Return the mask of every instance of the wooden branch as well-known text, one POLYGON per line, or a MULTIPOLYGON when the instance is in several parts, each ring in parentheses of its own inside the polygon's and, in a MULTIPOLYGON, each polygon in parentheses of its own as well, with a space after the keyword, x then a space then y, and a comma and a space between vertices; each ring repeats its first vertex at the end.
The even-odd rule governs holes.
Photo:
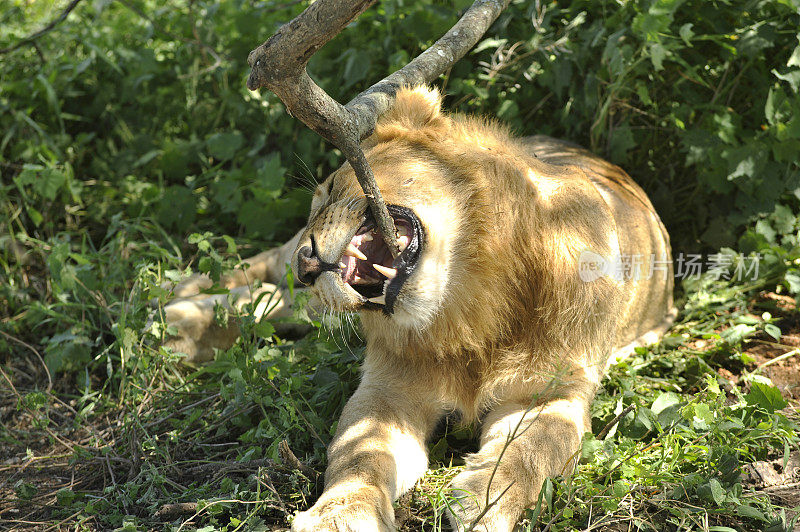
POLYGON ((370 6, 376 0, 317 0, 295 19, 283 26, 263 44, 250 53, 248 62, 252 69, 246 85, 251 91, 264 87, 277 94, 290 113, 341 150, 352 167, 367 199, 376 224, 392 254, 396 257, 399 253, 396 230, 360 145, 360 141, 372 133, 379 115, 391 107, 397 90, 402 87, 430 83, 462 57, 473 47, 511 0, 477 0, 451 29, 431 47, 404 67, 369 88, 344 106, 335 101, 309 77, 306 67, 312 55, 370 6))

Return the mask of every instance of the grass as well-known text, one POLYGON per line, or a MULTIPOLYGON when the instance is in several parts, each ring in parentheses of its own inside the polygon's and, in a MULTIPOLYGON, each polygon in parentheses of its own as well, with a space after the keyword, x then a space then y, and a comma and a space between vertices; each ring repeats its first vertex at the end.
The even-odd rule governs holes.
MULTIPOLYGON (((325 450, 342 407, 356 386, 363 347, 356 324, 327 315, 322 325, 301 311, 293 318, 317 328, 306 338, 280 338, 271 324, 220 312, 217 319, 238 321, 243 334, 240 342, 203 368, 182 368, 179 356, 159 346, 166 332, 158 309, 170 296, 163 284, 181 279, 190 268, 216 274, 292 234, 308 213, 307 186, 340 164, 340 156, 286 113, 273 94, 245 91, 246 54, 269 33, 303 9, 308 2, 213 0, 120 0, 81 3, 50 33, 0 58, 0 530, 249 530, 286 528, 295 510, 307 508, 318 494, 325 450)), ((668 226, 676 251, 697 252, 729 247, 764 255, 760 278, 743 284, 703 279, 683 283, 680 320, 665 339, 612 369, 593 407, 593 437, 586 437, 576 475, 550 480, 523 530, 788 530, 798 525, 798 427, 800 251, 799 127, 798 0, 658 0, 575 2, 514 2, 483 42, 441 80, 449 109, 496 117, 522 135, 543 133, 583 143, 630 172, 647 191, 668 226)), ((461 1, 383 0, 315 56, 310 74, 342 102, 414 57, 454 23, 461 1)), ((397 506, 397 517, 406 531, 441 529, 448 482, 457 473, 463 453, 476 450, 475 431, 452 420, 430 441, 431 470, 397 506)), ((57 17, 67 2, 0 0, 0 49, 13 46, 57 17)))
MULTIPOLYGON (((149 324, 153 301, 165 297, 161 282, 180 277, 180 258, 153 240, 157 227, 122 226, 98 250, 87 247, 82 257, 72 257, 43 289, 52 291, 48 305, 34 303, 24 312, 63 317, 79 307, 71 332, 40 339, 38 346, 28 343, 14 328, 16 315, 4 320, 0 340, 6 348, 0 369, 0 439, 0 526, 13 529, 230 530, 282 529, 296 511, 309 507, 320 491, 325 447, 332 435, 339 411, 357 383, 357 367, 363 349, 355 324, 331 321, 303 339, 278 339, 271 327, 255 323, 246 313, 227 317, 239 321, 244 337, 209 365, 192 369, 178 365, 179 356, 158 346, 164 330, 158 316, 149 324), (104 341, 110 351, 87 359, 80 347, 104 341), (96 285, 81 266, 105 281, 96 285), (128 281, 124 270, 138 272, 128 281)), ((798 480, 787 465, 798 459, 797 346, 800 342, 800 318, 793 299, 775 292, 776 280, 765 278, 748 287, 706 278, 686 285, 680 320, 661 343, 640 351, 611 370, 593 406, 593 435, 586 436, 576 474, 547 481, 538 505, 526 515, 523 530, 791 530, 798 518, 798 480), (785 475, 773 485, 751 474, 772 464, 785 475)), ((431 470, 396 507, 401 530, 441 530, 449 480, 458 472, 463 453, 475 450, 476 431, 452 421, 443 425, 430 444, 431 470)), ((33 275, 59 252, 57 247, 42 251, 38 242, 23 242, 41 253, 25 266, 33 275)), ((226 244, 216 251, 198 254, 234 265, 238 250, 226 244)))

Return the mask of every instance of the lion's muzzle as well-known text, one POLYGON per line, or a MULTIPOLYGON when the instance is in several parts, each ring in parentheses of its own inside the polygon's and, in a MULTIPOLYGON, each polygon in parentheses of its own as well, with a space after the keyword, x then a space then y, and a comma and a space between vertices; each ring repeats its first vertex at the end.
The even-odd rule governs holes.
POLYGON ((305 285, 312 285, 322 272, 327 271, 337 271, 340 266, 323 261, 318 255, 316 242, 313 235, 310 237, 311 245, 301 247, 297 252, 297 266, 298 280, 305 285))

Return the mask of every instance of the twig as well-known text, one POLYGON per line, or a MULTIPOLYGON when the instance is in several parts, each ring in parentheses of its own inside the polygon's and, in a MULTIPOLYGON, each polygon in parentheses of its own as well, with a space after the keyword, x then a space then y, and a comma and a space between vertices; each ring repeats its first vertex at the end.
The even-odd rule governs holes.
POLYGON ((264 484, 273 494, 276 498, 279 504, 284 515, 288 515, 289 511, 280 494, 275 487, 273 482, 268 472, 259 469, 258 482, 264 484))
POLYGON ((765 367, 800 354, 800 348, 796 348, 784 354, 769 360, 757 366, 756 370, 763 369, 765 367))
POLYGON ((309 77, 306 66, 314 53, 366 10, 376 0, 317 0, 295 19, 283 26, 263 44, 250 53, 248 62, 252 69, 247 82, 248 89, 268 88, 279 96, 290 113, 341 150, 352 167, 363 190, 382 237, 394 257, 399 254, 396 229, 360 145, 360 141, 372 133, 379 115, 389 109, 398 90, 405 86, 412 86, 431 82, 469 51, 511 0, 477 0, 445 35, 410 63, 374 85, 344 106, 335 101, 309 77))
POLYGON ((43 532, 48 532, 52 530, 57 530, 61 529, 61 526, 79 515, 84 511, 79 509, 79 511, 60 521, 43 530, 43 532))
POLYGON ((506 437, 506 441, 496 460, 486 488, 486 494, 484 507, 464 531, 467 532, 472 532, 481 520, 489 511, 494 506, 499 503, 500 498, 510 489, 516 484, 514 480, 496 497, 490 501, 490 490, 501 461, 512 442, 519 438, 532 427, 539 417, 547 404, 546 402, 541 403, 535 415, 521 432, 519 430, 523 422, 528 414, 534 411, 542 397, 549 397, 550 387, 555 385, 557 378, 561 383, 559 375, 555 375, 550 380, 544 390, 539 393, 534 394, 529 404, 522 413, 520 419, 512 430, 506 437))
POLYGON ((40 353, 34 347, 27 343, 3 331, 0 331, 0 335, 1 334, 8 339, 13 341, 27 348, 33 352, 37 356, 43 367, 46 373, 48 380, 48 385, 46 391, 49 392, 52 390, 53 383, 51 374, 49 370, 40 353))
POLYGON ((288 441, 285 439, 280 442, 278 448, 279 456, 286 465, 295 470, 298 470, 310 479, 315 480, 319 477, 319 473, 317 472, 300 461, 292 451, 289 446, 288 441))
POLYGON ((72 0, 60 15, 40 30, 26 37, 25 37, 14 45, 6 48, 0 49, 0 54, 5 54, 13 51, 27 44, 32 42, 51 31, 66 18, 75 7, 79 4, 81 0, 72 0))
POLYGON ((610 430, 624 417, 633 410, 636 406, 635 404, 631 404, 616 416, 598 433, 597 438, 599 440, 603 440, 610 430))
POLYGON ((275 462, 270 459, 256 459, 258 460, 240 461, 212 462, 208 463, 203 463, 185 470, 183 477, 196 477, 206 475, 210 473, 217 473, 221 470, 225 471, 229 471, 237 469, 256 469, 259 467, 267 467, 276 468, 275 462))

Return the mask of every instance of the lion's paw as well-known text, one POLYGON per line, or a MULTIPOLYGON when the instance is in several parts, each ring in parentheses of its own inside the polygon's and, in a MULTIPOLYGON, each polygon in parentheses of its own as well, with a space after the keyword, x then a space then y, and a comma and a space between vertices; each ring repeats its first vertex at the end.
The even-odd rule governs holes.
POLYGON ((457 475, 452 481, 451 501, 448 511, 448 517, 453 530, 460 531, 467 530, 474 524, 473 530, 477 532, 498 532, 511 531, 519 518, 516 501, 515 481, 512 475, 508 474, 501 465, 495 471, 494 464, 483 464, 474 468, 469 467, 457 475), (489 509, 485 511, 487 504, 487 490, 489 494, 489 509))
POLYGON ((393 523, 393 508, 386 498, 367 489, 363 489, 356 492, 339 496, 327 496, 323 493, 322 498, 309 510, 298 514, 292 523, 291 532, 395 532, 396 528, 393 523))

